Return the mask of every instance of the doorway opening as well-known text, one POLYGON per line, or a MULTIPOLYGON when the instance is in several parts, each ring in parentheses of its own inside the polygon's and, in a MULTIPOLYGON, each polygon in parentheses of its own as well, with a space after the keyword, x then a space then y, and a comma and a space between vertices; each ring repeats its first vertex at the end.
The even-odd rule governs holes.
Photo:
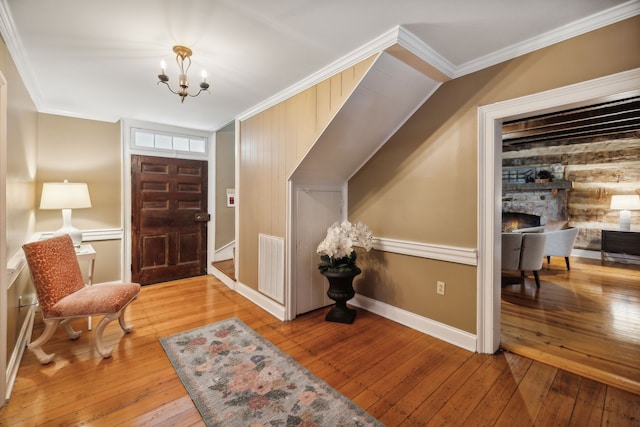
POLYGON ((610 76, 549 91, 479 108, 479 235, 478 239, 480 252, 487 255, 480 260, 478 271, 478 352, 490 353, 497 351, 500 345, 501 325, 500 309, 501 305, 501 285, 500 238, 502 187, 502 122, 519 119, 530 116, 579 107, 616 98, 637 96, 640 92, 640 68, 610 76))
POLYGON ((640 339, 628 330, 640 328, 640 268, 630 256, 617 259, 628 263, 610 262, 608 254, 601 263, 601 230, 618 230, 618 213, 610 209, 611 195, 640 191, 640 182, 634 171, 640 168, 640 138, 636 135, 640 127, 640 99, 636 97, 617 100, 504 123, 502 162, 503 172, 502 233, 544 231, 552 254, 560 255, 562 240, 567 239, 565 255, 571 256, 571 264, 561 256, 552 256, 544 260, 538 273, 541 286, 537 289, 529 271, 524 282, 517 274, 503 271, 501 306, 501 348, 556 367, 568 366, 567 370, 631 391, 640 391, 640 369, 636 368, 640 355, 640 339), (550 182, 531 182, 526 173, 537 171, 551 171, 550 182), (529 214, 515 213, 509 211, 541 213, 530 222, 529 214), (569 237, 578 237, 571 243, 569 237))

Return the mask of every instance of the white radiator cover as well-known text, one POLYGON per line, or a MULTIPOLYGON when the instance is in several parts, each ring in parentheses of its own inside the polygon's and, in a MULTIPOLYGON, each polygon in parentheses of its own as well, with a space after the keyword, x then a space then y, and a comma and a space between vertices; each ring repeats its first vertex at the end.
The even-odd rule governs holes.
POLYGON ((259 291, 264 294, 282 304, 284 304, 284 238, 277 237, 263 234, 259 234, 259 263, 258 286, 259 291))

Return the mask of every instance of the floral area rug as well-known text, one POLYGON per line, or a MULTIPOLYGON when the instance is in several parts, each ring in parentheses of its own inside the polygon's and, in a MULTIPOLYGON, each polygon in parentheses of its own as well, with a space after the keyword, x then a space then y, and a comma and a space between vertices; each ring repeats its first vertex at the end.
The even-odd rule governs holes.
POLYGON ((212 426, 263 426, 302 427, 325 426, 335 427, 350 426, 383 426, 378 421, 300 365, 238 319, 233 318, 160 339, 161 344, 207 425, 212 426))

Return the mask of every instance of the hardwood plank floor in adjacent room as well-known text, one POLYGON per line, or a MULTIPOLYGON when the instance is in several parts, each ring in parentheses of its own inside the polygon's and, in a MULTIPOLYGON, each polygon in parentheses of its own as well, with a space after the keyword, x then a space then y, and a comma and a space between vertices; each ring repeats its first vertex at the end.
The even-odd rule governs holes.
POLYGON ((567 271, 563 257, 555 257, 550 264, 545 263, 540 273, 541 285, 537 290, 531 274, 526 278, 524 288, 519 283, 502 287, 501 347, 518 354, 609 384, 640 394, 640 266, 605 262, 603 266, 599 260, 580 258, 571 258, 571 271, 567 271))
MULTIPOLYGON (((105 330, 105 344, 114 344, 113 356, 108 359, 99 358, 92 345, 92 332, 85 331, 77 341, 69 341, 63 328, 59 328, 44 349, 57 354, 51 365, 41 366, 30 352, 25 352, 10 401, 0 411, 0 426, 77 426, 81 425, 104 426, 202 426, 203 422, 160 345, 158 338, 231 317, 237 317, 314 373, 388 426, 463 425, 568 425, 636 425, 640 419, 640 396, 510 353, 487 355, 472 353, 360 309, 354 325, 324 322, 325 308, 306 314, 291 322, 281 322, 210 276, 206 276, 144 287, 138 300, 131 305, 126 318, 135 326, 132 334, 124 335, 115 321, 105 330)), ((43 327, 38 317, 34 333, 38 337, 43 327)), ((73 325, 86 330, 86 321, 78 320, 73 325)))

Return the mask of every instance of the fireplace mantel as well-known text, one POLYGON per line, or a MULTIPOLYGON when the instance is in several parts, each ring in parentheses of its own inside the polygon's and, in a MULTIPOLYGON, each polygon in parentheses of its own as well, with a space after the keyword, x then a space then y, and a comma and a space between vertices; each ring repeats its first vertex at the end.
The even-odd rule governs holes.
POLYGON ((503 183, 502 186, 503 192, 509 191, 514 192, 535 191, 569 189, 573 188, 573 181, 558 180, 560 181, 556 181, 537 183, 503 183))

